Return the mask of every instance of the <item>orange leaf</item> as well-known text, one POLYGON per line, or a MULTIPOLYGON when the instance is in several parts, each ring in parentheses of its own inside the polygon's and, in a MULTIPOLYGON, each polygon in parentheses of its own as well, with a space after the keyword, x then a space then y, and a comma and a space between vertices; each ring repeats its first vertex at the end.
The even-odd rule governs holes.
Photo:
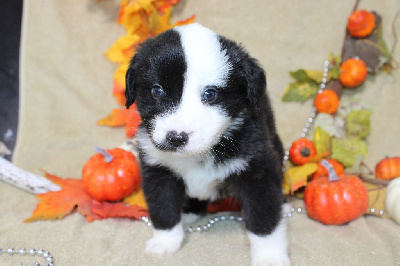
POLYGON ((36 196, 40 201, 30 218, 27 219, 23 222, 31 222, 41 220, 53 220, 60 219, 73 212, 75 208, 90 221, 101 218, 91 212, 91 208, 92 200, 88 194, 83 189, 80 179, 75 179, 69 178, 63 179, 45 172, 46 179, 47 178, 61 187, 61 191, 43 193, 36 196))
POLYGON ((61 191, 43 193, 35 196, 41 200, 38 204, 31 217, 25 220, 24 222, 32 222, 40 220, 54 220, 63 218, 72 213, 76 208, 78 212, 86 217, 87 221, 100 220, 104 218, 121 217, 133 218, 138 219, 143 216, 148 216, 146 208, 138 205, 128 206, 120 202, 99 202, 91 198, 84 190, 80 179, 67 178, 63 179, 45 172, 46 179, 47 178, 61 187, 61 191))
POLYGON ((126 99, 125 94, 125 86, 120 85, 116 80, 114 80, 113 93, 114 96, 119 105, 125 106, 126 99))
POLYGON ((310 159, 309 162, 310 163, 317 163, 323 159, 324 158, 330 155, 330 151, 327 151, 319 154, 317 154, 310 159))
POLYGON ((188 25, 189 24, 194 23, 195 17, 197 16, 193 15, 191 17, 185 20, 182 20, 178 21, 171 26, 171 28, 175 27, 176 26, 188 25))
POLYGON ((148 216, 148 214, 147 210, 139 206, 135 205, 132 206, 126 205, 120 202, 113 203, 107 202, 103 202, 93 201, 92 208, 92 212, 102 218, 122 217, 138 219, 143 216, 148 216))
POLYGON ((122 126, 126 124, 126 118, 128 114, 128 110, 124 109, 113 109, 111 113, 106 117, 98 121, 97 122, 98 125, 115 127, 122 126))
POLYGON ((155 7, 162 13, 164 13, 166 10, 167 9, 178 3, 179 3, 180 0, 156 0, 154 3, 155 7))

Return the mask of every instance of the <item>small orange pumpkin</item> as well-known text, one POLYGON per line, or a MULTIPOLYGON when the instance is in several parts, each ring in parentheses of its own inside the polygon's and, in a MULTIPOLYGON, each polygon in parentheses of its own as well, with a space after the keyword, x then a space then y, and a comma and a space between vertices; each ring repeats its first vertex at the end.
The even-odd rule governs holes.
POLYGON ((334 171, 332 166, 330 166, 329 177, 327 176, 318 178, 310 182, 307 186, 304 193, 304 199, 309 217, 324 224, 331 225, 341 225, 349 222, 365 214, 368 207, 369 201, 368 194, 365 186, 361 180, 356 176, 352 175, 341 175, 339 178, 334 171))
POLYGON ((292 143, 290 150, 289 148, 289 156, 292 162, 297 165, 302 165, 309 162, 316 154, 317 152, 315 146, 313 142, 305 138, 301 138, 296 140, 292 143))
POLYGON ((390 180, 400 176, 400 157, 389 157, 384 159, 383 159, 376 165, 375 170, 375 174, 377 179, 390 180))
MULTIPOLYGON (((345 174, 344 166, 336 160, 332 159, 326 159, 332 166, 334 169, 336 173, 336 174, 340 176, 345 174)), ((319 162, 317 171, 311 176, 312 181, 313 180, 319 177, 321 177, 328 176, 329 174, 327 169, 323 166, 321 162, 319 162)))
POLYGON ((364 10, 357 10, 352 13, 348 19, 347 29, 351 36, 359 38, 363 38, 371 34, 373 31, 375 27, 376 22, 375 21, 375 15, 372 13, 368 11, 364 10))
POLYGON ((100 201, 118 201, 131 194, 134 190, 138 188, 140 184, 140 178, 138 162, 133 154, 120 148, 113 148, 115 149, 108 150, 96 149, 100 152, 94 155, 84 164, 82 171, 82 184, 85 191, 94 199, 100 201))
POLYGON ((343 62, 343 63, 340 68, 341 72, 339 78, 341 82, 345 87, 349 88, 353 88, 358 86, 362 84, 365 80, 367 76, 368 72, 366 63, 362 60, 358 58, 350 58, 343 62))
POLYGON ((324 113, 333 114, 336 112, 339 105, 339 98, 337 94, 334 91, 330 90, 323 90, 321 93, 317 94, 314 100, 314 105, 316 109, 319 113, 324 113))

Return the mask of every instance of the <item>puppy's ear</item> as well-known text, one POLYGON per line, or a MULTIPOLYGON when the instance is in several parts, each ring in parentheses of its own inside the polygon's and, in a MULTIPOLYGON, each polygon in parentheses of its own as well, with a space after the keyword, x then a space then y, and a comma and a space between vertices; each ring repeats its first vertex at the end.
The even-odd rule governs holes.
POLYGON ((133 71, 132 67, 129 67, 126 73, 125 82, 126 82, 126 86, 125 93, 126 101, 125 105, 127 109, 134 103, 135 99, 135 86, 133 78, 133 71))
POLYGON ((244 69, 245 78, 247 85, 247 97, 251 105, 252 109, 255 113, 259 113, 261 108, 260 104, 261 99, 266 92, 266 76, 265 71, 261 68, 256 60, 250 57, 244 62, 244 69))

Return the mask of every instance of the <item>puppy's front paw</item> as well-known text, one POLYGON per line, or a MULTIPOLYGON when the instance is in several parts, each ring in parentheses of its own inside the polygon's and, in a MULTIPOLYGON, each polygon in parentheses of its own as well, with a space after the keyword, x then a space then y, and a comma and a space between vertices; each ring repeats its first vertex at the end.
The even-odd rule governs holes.
POLYGON ((180 248, 184 237, 184 233, 183 228, 181 223, 180 223, 170 230, 160 230, 154 229, 153 236, 151 239, 146 242, 146 252, 148 253, 161 255, 165 254, 169 254, 177 252, 180 248))
POLYGON ((252 266, 290 266, 291 264, 289 257, 285 254, 273 254, 268 252, 266 253, 252 254, 252 266))
POLYGON ((291 264, 287 251, 288 247, 286 236, 286 225, 284 221, 281 221, 280 223, 271 234, 267 235, 261 236, 248 232, 248 236, 250 241, 251 249, 251 256, 252 266, 290 266, 291 264))

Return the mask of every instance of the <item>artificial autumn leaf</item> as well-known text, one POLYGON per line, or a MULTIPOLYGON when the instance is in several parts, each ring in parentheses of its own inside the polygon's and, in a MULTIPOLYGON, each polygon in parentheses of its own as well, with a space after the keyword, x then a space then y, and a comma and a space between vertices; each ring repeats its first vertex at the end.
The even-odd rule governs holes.
POLYGON ((330 155, 330 151, 326 151, 322 153, 319 153, 313 156, 309 161, 311 163, 317 163, 323 159, 324 158, 330 155))
POLYGON ((149 17, 149 28, 152 36, 155 36, 161 33, 170 28, 170 24, 169 23, 171 16, 172 12, 172 8, 168 7, 164 12, 165 13, 153 12, 149 17))
POLYGON ((60 191, 50 192, 36 195, 40 200, 31 217, 30 217, 23 222, 32 222, 40 220, 52 220, 61 219, 70 214, 76 209, 78 212, 86 217, 87 221, 91 222, 95 220, 100 220, 104 218, 121 217, 133 218, 137 219, 143 216, 147 216, 147 210, 141 206, 135 205, 129 206, 119 202, 99 202, 91 198, 84 190, 80 179, 67 178, 63 179, 45 172, 45 177, 61 187, 60 191))
POLYGON ((311 97, 317 94, 319 87, 317 83, 313 82, 303 82, 301 83, 297 82, 295 83, 290 83, 285 89, 285 91, 282 97, 282 101, 287 102, 304 102, 311 97))
POLYGON ((157 0, 159 1, 155 1, 154 4, 157 9, 158 10, 162 13, 166 12, 166 10, 172 7, 172 6, 177 4, 181 0, 157 0))
MULTIPOLYGON (((295 101, 296 102, 303 102, 312 96, 316 95, 319 89, 319 85, 322 81, 323 77, 323 72, 315 70, 308 70, 300 69, 296 71, 289 72, 290 76, 296 80, 296 82, 290 83, 286 88, 284 93, 282 97, 282 101, 287 102, 295 101)), ((329 73, 326 78, 328 82, 332 76, 329 73)))
MULTIPOLYGON (((372 184, 368 182, 363 182, 366 188, 367 188, 369 200, 369 207, 368 209, 374 208, 376 210, 385 210, 386 186, 380 185, 372 184)), ((368 212, 368 214, 378 215, 377 214, 377 213, 368 212)))
POLYGON ((83 189, 82 184, 80 179, 75 179, 69 178, 63 179, 45 172, 45 177, 61 187, 61 191, 43 193, 35 196, 41 201, 38 204, 31 217, 25 220, 24 222, 31 222, 41 220, 54 220, 63 218, 73 212, 76 208, 78 212, 85 216, 88 221, 92 221, 101 218, 91 212, 92 199, 90 197, 83 189))
POLYGON ((121 85, 116 81, 118 80, 114 80, 113 92, 112 93, 118 104, 122 106, 125 106, 126 101, 125 90, 125 85, 121 85))
POLYGON ((123 203, 119 202, 112 203, 103 201, 104 202, 93 201, 92 208, 92 212, 102 218, 118 217, 139 219, 144 216, 148 216, 147 209, 139 206, 135 205, 130 206, 123 203))
POLYGON ((148 208, 147 205, 143 191, 140 187, 139 189, 135 190, 132 194, 128 196, 123 199, 123 203, 130 205, 136 205, 146 209, 148 208))
POLYGON ((365 157, 368 153, 368 149, 365 141, 358 139, 353 137, 353 138, 342 139, 334 138, 332 140, 332 151, 331 158, 335 159, 340 162, 346 167, 353 167, 358 157, 359 156, 365 157))
POLYGON ((129 109, 121 108, 123 109, 113 109, 111 113, 106 117, 98 121, 97 122, 98 125, 106 126, 117 127, 125 125, 126 137, 129 138, 136 134, 137 130, 137 128, 139 125, 141 121, 141 119, 138 113, 136 108, 136 104, 132 104, 129 109))
POLYGON ((98 121, 97 122, 98 125, 102 125, 102 126, 106 125, 107 126, 117 127, 125 125, 126 121, 127 110, 125 109, 113 109, 111 113, 106 117, 98 121))
POLYGON ((295 166, 290 168, 284 172, 284 176, 283 187, 285 195, 288 195, 296 191, 300 188, 307 185, 307 182, 308 176, 312 174, 317 171, 318 167, 317 163, 308 163, 301 166, 295 166))
POLYGON ((323 131, 327 132, 330 136, 340 137, 344 135, 343 128, 344 124, 344 120, 342 118, 338 117, 333 117, 332 115, 325 113, 319 113, 314 120, 314 124, 316 128, 320 127, 323 131))
POLYGON ((187 19, 178 21, 173 24, 172 24, 171 28, 178 26, 186 25, 194 23, 196 17, 197 16, 193 15, 187 19))
POLYGON ((328 132, 324 131, 321 127, 318 126, 315 130, 314 132, 313 141, 317 151, 317 154, 323 154, 321 153, 329 152, 331 149, 331 138, 328 132))
POLYGON ((224 212, 228 211, 233 212, 238 212, 242 209, 241 208, 240 204, 236 199, 228 197, 221 201, 212 203, 209 203, 207 207, 207 212, 210 213, 224 212))
POLYGON ((139 43, 140 41, 140 36, 136 34, 132 35, 125 35, 116 40, 112 45, 105 53, 106 56, 111 62, 116 63, 124 63, 130 60, 134 52, 134 45, 139 43))
POLYGON ((347 115, 345 119, 346 123, 345 127, 346 131, 348 137, 355 137, 360 139, 364 139, 369 135, 371 128, 370 123, 371 111, 362 109, 363 110, 351 110, 349 114, 347 115))

